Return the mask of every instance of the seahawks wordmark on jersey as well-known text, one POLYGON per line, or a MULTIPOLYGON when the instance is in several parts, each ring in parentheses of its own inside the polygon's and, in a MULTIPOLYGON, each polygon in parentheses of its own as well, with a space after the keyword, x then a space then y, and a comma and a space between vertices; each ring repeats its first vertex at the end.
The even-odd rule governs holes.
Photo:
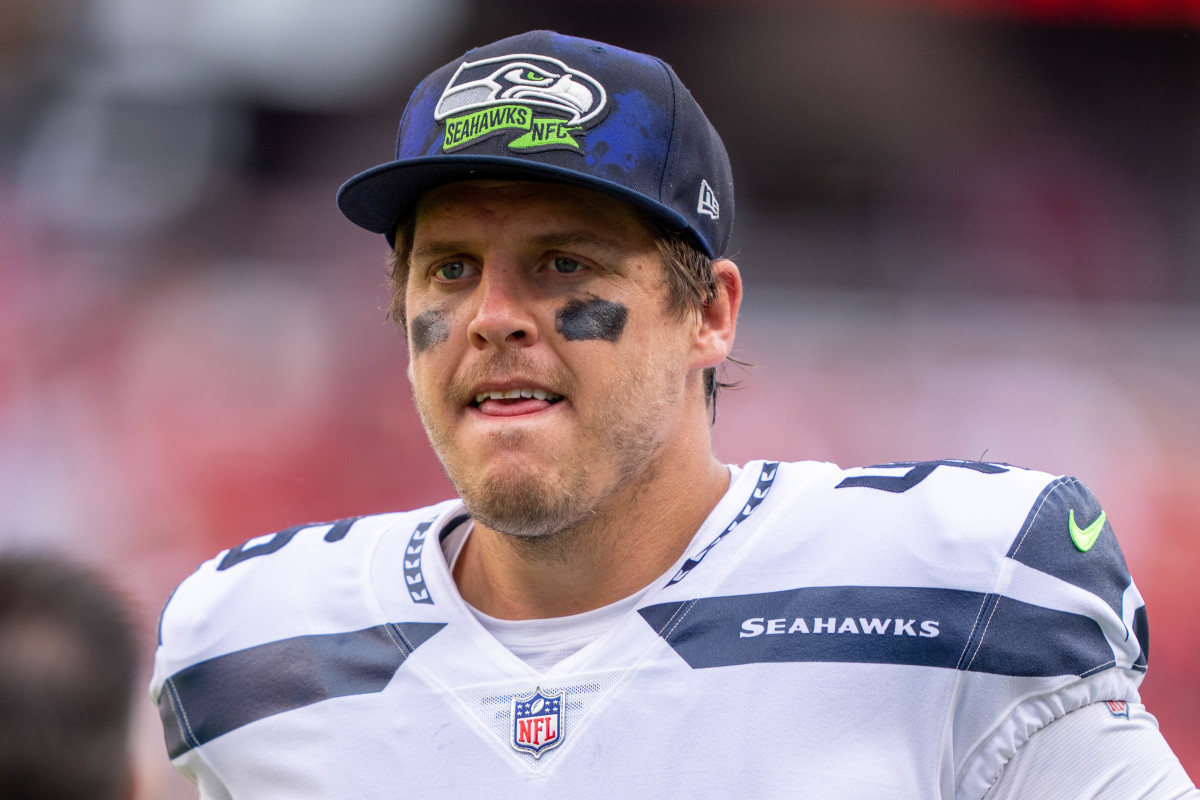
POLYGON ((468 520, 460 503, 296 528, 236 547, 204 565, 180 586, 164 613, 152 687, 173 763, 212 798, 523 797, 981 798, 1023 741, 1048 722, 1093 702, 1137 701, 1147 650, 1144 607, 1099 504, 1078 481, 1001 465, 946 461, 843 471, 830 464, 755 462, 742 468, 687 550, 618 624, 547 671, 537 672, 487 633, 458 594, 438 541, 468 520))

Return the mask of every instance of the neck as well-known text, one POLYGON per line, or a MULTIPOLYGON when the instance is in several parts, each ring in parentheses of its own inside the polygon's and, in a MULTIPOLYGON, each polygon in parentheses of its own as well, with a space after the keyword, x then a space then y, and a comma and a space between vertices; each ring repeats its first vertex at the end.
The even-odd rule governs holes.
POLYGON ((488 615, 504 619, 532 619, 571 615, 598 608, 633 594, 662 574, 681 556, 698 529, 729 487, 729 471, 707 451, 694 470, 661 470, 649 480, 617 493, 583 525, 546 536, 529 538, 500 533, 477 521, 455 564, 454 577, 464 599, 488 615))

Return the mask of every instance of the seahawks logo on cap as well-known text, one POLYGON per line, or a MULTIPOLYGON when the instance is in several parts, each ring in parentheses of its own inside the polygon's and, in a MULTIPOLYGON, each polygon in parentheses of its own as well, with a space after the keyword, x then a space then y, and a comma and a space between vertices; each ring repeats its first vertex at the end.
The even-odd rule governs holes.
POLYGON ((581 149, 577 137, 601 119, 607 110, 607 95, 604 88, 596 79, 553 58, 522 53, 462 63, 443 92, 435 111, 435 119, 445 124, 444 153, 471 145, 491 136, 509 132, 519 134, 507 144, 510 149, 526 152, 554 149, 581 149))

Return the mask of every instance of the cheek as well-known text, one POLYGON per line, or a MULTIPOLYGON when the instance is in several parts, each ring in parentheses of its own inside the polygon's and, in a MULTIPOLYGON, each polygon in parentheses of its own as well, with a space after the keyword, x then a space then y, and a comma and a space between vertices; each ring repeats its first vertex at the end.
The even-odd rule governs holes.
POLYGON ((442 310, 429 310, 421 313, 411 320, 409 334, 414 352, 419 355, 444 342, 449 338, 449 326, 442 310))
POLYGON ((628 317, 628 309, 620 303, 594 297, 587 299, 573 300, 561 308, 556 314, 555 325, 556 331, 569 341, 601 340, 615 343, 619 340, 624 330, 628 317))

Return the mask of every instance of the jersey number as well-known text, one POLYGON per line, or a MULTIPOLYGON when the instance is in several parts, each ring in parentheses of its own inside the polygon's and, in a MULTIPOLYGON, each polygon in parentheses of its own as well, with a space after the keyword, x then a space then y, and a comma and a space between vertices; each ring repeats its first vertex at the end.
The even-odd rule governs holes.
POLYGON ((293 526, 272 535, 265 541, 255 544, 260 539, 253 539, 229 550, 217 567, 217 571, 224 571, 239 563, 255 557, 271 554, 281 549, 293 539, 300 531, 310 528, 332 525, 323 538, 328 542, 337 542, 345 537, 353 523, 362 518, 362 516, 344 519, 333 523, 309 523, 293 526))
POLYGON ((869 488, 894 493, 902 493, 914 487, 930 475, 937 467, 942 466, 970 469, 985 474, 997 474, 1009 471, 1007 466, 978 461, 941 460, 925 462, 900 462, 872 467, 873 469, 909 467, 908 471, 901 475, 868 475, 849 477, 840 482, 835 488, 852 488, 856 487, 869 488))

